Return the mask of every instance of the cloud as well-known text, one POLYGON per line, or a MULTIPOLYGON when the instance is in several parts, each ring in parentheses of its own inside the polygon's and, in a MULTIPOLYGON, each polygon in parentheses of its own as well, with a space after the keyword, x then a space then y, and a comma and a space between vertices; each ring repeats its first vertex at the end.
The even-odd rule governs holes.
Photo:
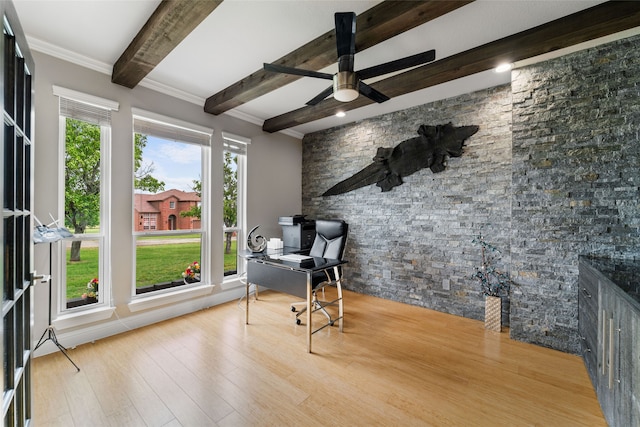
POLYGON ((153 163, 153 170, 152 175, 158 179, 165 182, 165 190, 173 189, 177 189, 185 191, 192 191, 193 181, 201 179, 201 158, 202 152, 200 147, 196 145, 163 140, 149 136, 147 144, 143 152, 143 164, 153 163))
POLYGON ((164 142, 159 145, 159 154, 169 159, 174 163, 185 165, 194 163, 194 161, 199 161, 201 157, 201 148, 198 146, 189 144, 164 142))

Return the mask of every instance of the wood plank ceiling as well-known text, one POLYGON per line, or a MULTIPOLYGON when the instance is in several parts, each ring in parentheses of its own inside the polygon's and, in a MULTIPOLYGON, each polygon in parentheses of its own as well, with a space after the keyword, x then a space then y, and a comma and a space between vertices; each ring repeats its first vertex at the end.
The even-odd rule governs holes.
MULTIPOLYGON (((373 88, 391 97, 398 96, 491 69, 501 62, 513 62, 526 59, 635 27, 640 26, 640 1, 610 1, 539 26, 433 62, 371 84, 373 88)), ((189 1, 190 8, 183 7, 186 2, 163 1, 114 66, 112 82, 133 88, 192 30, 219 5, 221 1, 189 1)), ((428 1, 412 2, 387 0, 357 16, 356 53, 468 4, 472 1, 428 1)), ((206 99, 204 111, 217 115, 257 98, 301 78, 297 76, 265 72, 262 68, 206 99)), ((347 111, 374 103, 369 99, 362 95, 353 101, 344 104, 330 97, 314 106, 307 106, 267 119, 262 126, 265 132, 275 132, 334 115, 338 110, 347 111)), ((273 62, 277 64, 314 70, 319 70, 335 63, 335 31, 332 30, 273 62)))

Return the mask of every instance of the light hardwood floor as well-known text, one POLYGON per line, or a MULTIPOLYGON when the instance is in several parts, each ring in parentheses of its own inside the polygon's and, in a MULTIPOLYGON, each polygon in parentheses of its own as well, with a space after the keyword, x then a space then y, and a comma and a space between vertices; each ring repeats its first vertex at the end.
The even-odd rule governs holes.
POLYGON ((305 326, 296 326, 288 306, 293 297, 269 291, 261 292, 259 301, 251 303, 251 325, 244 325, 244 312, 235 301, 72 349, 69 354, 81 368, 79 374, 59 352, 33 360, 34 420, 37 426, 479 426, 606 426, 582 360, 576 356, 508 339, 508 334, 485 331, 481 322, 345 291, 345 325, 343 335, 333 326, 313 335, 313 354, 306 354, 305 326))

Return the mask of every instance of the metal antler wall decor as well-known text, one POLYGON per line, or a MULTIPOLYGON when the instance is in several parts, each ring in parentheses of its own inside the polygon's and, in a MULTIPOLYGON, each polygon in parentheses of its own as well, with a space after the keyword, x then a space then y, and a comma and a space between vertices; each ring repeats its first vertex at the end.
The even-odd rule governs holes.
POLYGON ((344 193, 375 183, 384 192, 402 184, 402 178, 410 175, 424 168, 430 168, 433 173, 438 173, 445 170, 447 156, 458 157, 462 156, 464 141, 477 132, 480 127, 476 125, 456 127, 451 122, 441 125, 421 125, 418 130, 419 136, 403 141, 393 148, 378 147, 374 162, 352 176, 340 182, 325 192, 322 196, 330 196, 344 193))

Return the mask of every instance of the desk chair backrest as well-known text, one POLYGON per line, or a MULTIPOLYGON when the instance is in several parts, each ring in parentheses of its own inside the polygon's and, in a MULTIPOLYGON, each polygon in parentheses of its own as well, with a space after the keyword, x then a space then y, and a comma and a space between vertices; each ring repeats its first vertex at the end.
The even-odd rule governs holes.
POLYGON ((345 221, 339 220, 315 220, 316 234, 312 247, 309 253, 310 256, 334 259, 342 259, 346 244, 348 229, 348 225, 345 221))
MULTIPOLYGON (((315 330, 317 331, 328 325, 333 325, 335 321, 339 320, 340 331, 342 332, 343 313, 342 282, 342 265, 313 273, 311 277, 312 295, 312 301, 296 302, 291 305, 291 310, 296 312, 296 324, 301 324, 300 315, 308 310, 309 304, 313 307, 313 312, 320 311, 327 317, 328 323, 315 330), (318 300, 317 295, 318 290, 322 290, 323 296, 326 286, 336 286, 338 298, 330 302, 318 300), (332 316, 325 308, 338 303, 338 318, 332 316), (295 308, 296 304, 305 306, 300 311, 295 308)), ((341 220, 315 220, 316 235, 313 244, 309 252, 309 256, 342 260, 346 245, 348 230, 348 224, 341 220)), ((310 323, 311 313, 308 318, 310 323)))

